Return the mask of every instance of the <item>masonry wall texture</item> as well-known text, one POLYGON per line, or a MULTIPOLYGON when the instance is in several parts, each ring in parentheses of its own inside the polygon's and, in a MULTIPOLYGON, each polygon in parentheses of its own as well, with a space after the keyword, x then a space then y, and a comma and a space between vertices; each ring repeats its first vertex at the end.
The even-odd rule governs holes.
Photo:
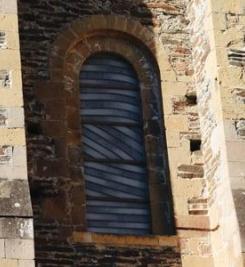
POLYGON ((23 100, 21 74, 21 68, 19 44, 17 8, 16 1, 0 1, 0 92, 1 96, 0 105, 0 197, 0 266, 10 266, 17 267, 26 266, 30 267, 34 266, 34 251, 32 211, 27 173, 26 148, 24 121, 23 100))
MULTIPOLYGON (((128 16, 137 20, 150 29, 156 32, 156 38, 160 40, 169 55, 170 62, 178 78, 177 83, 179 90, 175 92, 175 97, 171 97, 169 92, 170 110, 174 106, 177 120, 184 118, 188 125, 184 125, 181 135, 183 139, 199 138, 198 133, 198 127, 197 112, 194 104, 189 102, 185 95, 193 93, 188 83, 192 74, 191 56, 188 33, 186 29, 188 22, 184 16, 186 6, 182 0, 164 4, 157 1, 99 1, 37 1, 33 2, 27 1, 19 1, 19 17, 22 63, 22 70, 24 85, 25 112, 27 129, 29 164, 29 175, 35 221, 36 255, 37 266, 98 266, 163 266, 180 266, 180 256, 177 244, 170 246, 138 248, 121 248, 114 249, 83 244, 74 246, 68 241, 73 231, 84 231, 84 226, 76 224, 84 213, 81 206, 72 207, 72 201, 83 202, 83 197, 80 193, 80 189, 69 176, 69 170, 65 169, 61 159, 57 155, 63 148, 63 138, 59 135, 61 124, 52 122, 45 125, 45 119, 51 118, 57 122, 62 119, 62 107, 58 108, 51 105, 44 107, 42 101, 35 96, 36 87, 41 87, 39 92, 43 90, 42 85, 38 85, 38 80, 50 80, 49 65, 50 50, 59 33, 75 20, 86 15, 101 14, 107 15, 111 14, 128 16), (56 134, 57 138, 51 138, 43 133, 45 127, 56 134), (100 257, 105 252, 104 258, 100 257), (72 224, 69 218, 73 220, 72 224)), ((173 142, 172 147, 179 146, 173 142)), ((173 119, 169 116, 169 123, 173 119)), ((70 173, 74 177, 77 173, 70 173)), ((178 135, 177 130, 173 135, 178 135)))
MULTIPOLYGON (((232 186, 241 228, 243 233, 244 174, 245 170, 244 109, 244 64, 243 60, 244 32, 244 5, 242 1, 200 0, 82 0, 78 1, 48 0, 18 0, 18 18, 16 0, 0 0, 0 88, 2 92, 0 102, 0 226, 4 231, 0 233, 0 266, 33 266, 33 256, 32 209, 34 214, 35 248, 36 266, 121 266, 212 267, 242 267, 241 252, 238 228, 231 190, 232 186), (150 101, 146 91, 155 84, 156 77, 147 63, 148 56, 151 52, 159 67, 171 186, 176 233, 172 236, 128 236, 98 235, 86 232, 84 186, 80 165, 80 136, 77 100, 78 83, 75 77, 87 56, 102 49, 125 54, 135 67, 142 85, 143 105, 146 109, 150 101), (25 129, 26 130, 28 159, 26 162, 25 129), (24 114, 20 73, 23 80, 24 114), (32 200, 32 207, 30 203, 29 186, 32 200), (27 161, 29 184, 27 183, 27 161), (17 17, 19 21, 19 33, 17 23, 17 17)), ((149 122, 153 122, 153 112, 149 109, 149 122)), ((151 154, 151 148, 155 143, 150 143, 147 153, 151 154)))

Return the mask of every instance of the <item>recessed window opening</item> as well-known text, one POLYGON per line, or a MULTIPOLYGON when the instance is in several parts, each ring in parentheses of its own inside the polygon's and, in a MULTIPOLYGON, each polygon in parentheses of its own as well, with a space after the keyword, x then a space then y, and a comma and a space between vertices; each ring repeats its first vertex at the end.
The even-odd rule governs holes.
POLYGON ((90 57, 83 66, 80 75, 80 106, 81 124, 82 132, 81 141, 83 149, 83 164, 86 192, 86 210, 87 230, 91 232, 117 234, 130 234, 137 235, 152 234, 151 221, 147 164, 144 141, 143 118, 139 81, 133 67, 125 60, 122 57, 112 53, 99 53, 90 57))
POLYGON ((191 152, 200 151, 201 149, 201 140, 193 139, 191 140, 190 141, 190 148, 191 152))
POLYGON ((192 106, 197 105, 197 98, 196 94, 187 94, 186 96, 185 94, 186 100, 188 105, 192 106))

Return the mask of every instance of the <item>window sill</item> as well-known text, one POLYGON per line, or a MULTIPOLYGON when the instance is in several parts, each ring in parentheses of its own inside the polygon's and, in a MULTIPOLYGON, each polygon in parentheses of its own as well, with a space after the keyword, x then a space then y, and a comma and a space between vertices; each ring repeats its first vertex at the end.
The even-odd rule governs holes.
POLYGON ((178 240, 177 236, 144 236, 122 235, 103 234, 99 234, 87 232, 73 232, 72 239, 72 243, 79 243, 108 245, 121 246, 152 246, 159 247, 163 246, 174 247, 178 246, 178 240))

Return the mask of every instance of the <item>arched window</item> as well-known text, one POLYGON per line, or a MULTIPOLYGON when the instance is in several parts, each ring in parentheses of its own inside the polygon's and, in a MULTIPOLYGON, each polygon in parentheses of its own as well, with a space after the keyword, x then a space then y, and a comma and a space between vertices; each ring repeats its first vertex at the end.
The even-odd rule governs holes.
POLYGON ((81 103, 82 137, 85 181, 86 187, 86 214, 88 231, 97 232, 123 234, 147 234, 151 233, 151 225, 146 160, 144 144, 143 122, 139 83, 136 74, 131 65, 122 58, 114 54, 107 54, 103 53, 94 55, 87 60, 82 69, 80 76, 81 92, 80 90, 81 103))
MULTIPOLYGON (((118 54, 106 52, 94 54, 87 59, 83 65, 80 74, 80 105, 81 127, 82 167, 85 183, 86 205, 86 219, 87 231, 100 233, 141 235, 148 234, 162 234, 171 233, 172 228, 170 220, 170 208, 166 200, 169 196, 168 184, 166 184, 166 172, 162 178, 164 163, 168 160, 161 157, 165 155, 162 141, 163 135, 162 127, 154 126, 154 120, 146 121, 146 114, 142 103, 141 84, 135 71, 130 63, 118 54), (161 146, 156 148, 157 143, 161 146)), ((156 112, 160 107, 156 101, 151 108, 156 112)), ((155 98, 154 88, 151 98, 155 98)), ((156 117, 159 123, 160 117, 156 117)))

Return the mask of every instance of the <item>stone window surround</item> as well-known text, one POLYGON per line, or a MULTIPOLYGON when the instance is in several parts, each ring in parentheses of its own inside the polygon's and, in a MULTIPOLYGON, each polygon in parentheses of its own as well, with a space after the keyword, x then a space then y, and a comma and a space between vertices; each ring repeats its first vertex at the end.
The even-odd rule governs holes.
MULTIPOLYGON (((162 233, 169 234, 174 232, 174 227, 171 225, 167 225, 167 221, 172 219, 162 217, 166 214, 164 214, 159 212, 165 208, 163 201, 170 201, 167 199, 163 199, 163 196, 167 198, 170 196, 168 177, 168 173, 164 174, 166 180, 164 184, 159 182, 158 178, 161 174, 161 165, 160 167, 158 161, 161 156, 166 158, 167 155, 160 155, 164 153, 164 146, 162 149, 158 149, 160 144, 159 141, 163 132, 163 128, 155 134, 153 128, 154 120, 150 117, 152 116, 150 108, 151 101, 150 96, 153 85, 151 78, 152 74, 147 68, 147 62, 144 62, 144 53, 140 54, 142 50, 130 45, 130 42, 123 42, 123 40, 127 40, 127 36, 123 36, 111 31, 107 32, 99 31, 95 37, 87 37, 86 41, 81 42, 76 45, 65 58, 64 73, 64 90, 68 92, 74 101, 72 105, 74 112, 79 113, 80 108, 79 93, 79 74, 82 66, 88 57, 97 52, 104 52, 115 53, 122 56, 124 58, 134 67, 140 82, 144 122, 145 142, 147 161, 148 175, 150 198, 150 207, 152 219, 152 230, 153 234, 158 234, 162 233), (159 155, 159 150, 161 151, 159 155)), ((81 137, 81 129, 76 127, 80 124, 79 116, 76 116, 76 122, 71 126, 67 120, 68 127, 67 131, 77 131, 81 137)), ((83 151, 80 147, 80 143, 77 143, 77 149, 83 151)), ((171 213, 171 208, 169 204, 168 206, 169 210, 165 213, 171 213)), ((161 99, 159 88, 155 88, 159 90, 158 100, 161 99)), ((81 174, 82 181, 84 181, 83 175, 81 174)), ((81 157, 81 166, 83 159, 81 157)), ((161 116, 161 111, 158 112, 161 116)), ((85 200, 83 204, 85 207, 85 200)))
MULTIPOLYGON (((61 151, 59 156, 64 159, 66 175, 70 177, 77 183, 82 179, 80 169, 81 164, 80 157, 80 129, 78 129, 78 124, 80 127, 79 104, 79 99, 77 96, 79 84, 77 77, 83 63, 88 57, 94 53, 102 51, 106 51, 120 54, 133 65, 143 86, 149 89, 151 85, 147 79, 147 75, 140 70, 142 64, 135 64, 140 62, 140 58, 134 58, 134 51, 130 51, 115 42, 98 41, 89 42, 88 40, 102 35, 106 36, 110 33, 137 42, 142 47, 151 53, 155 59, 159 68, 159 72, 163 98, 162 97, 165 118, 172 113, 167 110, 169 97, 164 98, 164 89, 168 92, 172 89, 172 96, 174 96, 173 86, 176 81, 175 73, 169 62, 168 57, 162 45, 156 38, 155 34, 143 26, 137 21, 121 16, 113 16, 93 15, 75 21, 65 30, 60 34, 53 44, 50 54, 50 81, 37 81, 36 93, 41 102, 45 105, 56 105, 57 103, 66 107, 60 111, 65 119, 61 122, 57 122, 57 127, 52 127, 56 122, 50 115, 48 120, 44 120, 42 126, 44 134, 51 137, 61 136, 65 137, 64 149, 61 151)), ((174 214, 177 229, 182 230, 186 229, 206 231, 211 231, 217 227, 211 223, 209 216, 191 216, 181 213, 176 210, 174 214)), ((178 179, 176 173, 176 166, 172 166, 171 158, 174 160, 173 150, 169 155, 170 176, 169 176, 174 204, 174 207, 184 205, 183 201, 189 193, 183 190, 183 197, 178 194, 175 196, 176 184, 178 188, 178 179)), ((85 218, 78 223, 81 227, 76 228, 75 233, 96 236, 96 234, 86 233, 86 227, 84 223, 85 218)), ((168 154, 172 147, 168 145, 168 139, 171 139, 170 130, 177 130, 169 124, 166 134, 168 154)), ((83 202, 85 204, 84 183, 80 192, 83 196, 83 202)), ((83 214, 85 214, 85 205, 82 205, 83 214)), ((141 240, 140 236, 137 242, 141 245, 141 240)), ((80 240, 84 242, 84 238, 80 238, 80 240)), ((99 238, 93 238, 91 240, 96 240, 99 238)), ((178 153, 177 149, 174 153, 178 153)))

